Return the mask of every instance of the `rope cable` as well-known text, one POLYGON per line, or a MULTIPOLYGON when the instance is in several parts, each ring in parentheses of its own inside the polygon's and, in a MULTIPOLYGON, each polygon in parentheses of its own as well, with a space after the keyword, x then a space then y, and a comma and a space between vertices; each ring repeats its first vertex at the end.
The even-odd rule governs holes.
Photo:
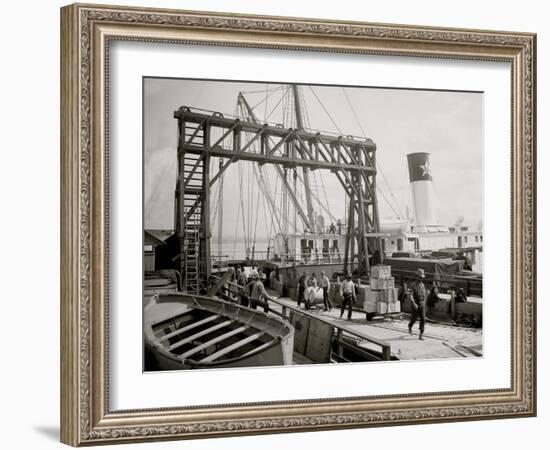
MULTIPOLYGON (((395 197, 387 179, 378 162, 376 162, 376 166, 382 177, 390 194, 394 201, 398 212, 397 213, 388 201, 388 204, 392 209, 399 219, 404 216, 401 211, 401 209, 395 197)), ((364 138, 366 138, 367 134, 365 131, 353 105, 347 93, 346 88, 342 87, 343 92, 348 104, 357 123, 362 133, 364 138)))
POLYGON ((311 86, 308 86, 311 91, 312 92, 324 111, 327 115, 333 125, 340 134, 341 135, 343 134, 337 124, 332 117, 330 113, 326 108, 323 103, 320 99, 317 94, 311 86))
MULTIPOLYGON (((256 94, 263 93, 266 91, 262 89, 263 90, 240 91, 242 92, 240 93, 247 94, 256 94)), ((286 85, 279 85, 270 90, 272 92, 286 88, 286 85)), ((269 83, 266 83, 267 86, 269 86, 269 83)))
POLYGON ((270 85, 266 84, 266 94, 265 98, 264 115, 264 121, 266 121, 267 113, 268 101, 270 94, 268 94, 269 92, 269 86, 270 85))
POLYGON ((257 233, 257 229, 259 214, 259 201, 261 190, 262 189, 258 189, 258 191, 256 199, 256 217, 254 229, 253 242, 253 246, 255 246, 257 233))
MULTIPOLYGON (((265 102, 266 104, 266 109, 267 107, 267 99, 273 95, 276 91, 277 90, 273 90, 269 91, 269 89, 267 87, 268 85, 266 84, 266 90, 264 91, 259 91, 256 93, 264 93, 266 94, 264 98, 263 98, 258 102, 251 107, 252 111, 253 110, 265 102)), ((243 94, 246 92, 240 92, 243 94)))

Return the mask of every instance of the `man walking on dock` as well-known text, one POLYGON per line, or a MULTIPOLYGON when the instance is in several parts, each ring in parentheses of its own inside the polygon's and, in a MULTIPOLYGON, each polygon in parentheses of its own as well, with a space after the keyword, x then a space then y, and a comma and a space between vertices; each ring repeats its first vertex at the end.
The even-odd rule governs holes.
POLYGON ((348 271, 345 279, 342 283, 340 287, 340 292, 342 299, 340 317, 341 320, 348 305, 348 311, 347 320, 351 320, 352 314, 352 308, 354 303, 356 303, 355 285, 352 279, 351 272, 348 271))
POLYGON ((332 310, 332 304, 329 297, 330 287, 330 280, 326 275, 326 274, 323 270, 321 273, 321 286, 323 290, 323 297, 324 307, 325 311, 329 311, 332 310))
POLYGON ((417 279, 413 282, 411 295, 412 309, 411 319, 408 325, 409 333, 412 334, 412 328, 418 318, 419 320, 419 339, 423 341, 423 337, 425 326, 426 313, 425 308, 427 297, 426 289, 423 281, 425 277, 424 270, 420 268, 417 271, 417 279))

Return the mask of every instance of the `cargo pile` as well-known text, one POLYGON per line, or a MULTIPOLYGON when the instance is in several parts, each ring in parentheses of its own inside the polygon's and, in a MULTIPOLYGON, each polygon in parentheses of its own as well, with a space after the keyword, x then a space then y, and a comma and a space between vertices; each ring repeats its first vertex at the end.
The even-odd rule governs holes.
POLYGON ((365 295, 363 308, 366 313, 375 313, 379 314, 396 313, 400 312, 400 304, 398 300, 398 290, 395 286, 394 278, 391 275, 391 266, 385 265, 376 265, 371 268, 371 275, 369 285, 365 290, 365 295))

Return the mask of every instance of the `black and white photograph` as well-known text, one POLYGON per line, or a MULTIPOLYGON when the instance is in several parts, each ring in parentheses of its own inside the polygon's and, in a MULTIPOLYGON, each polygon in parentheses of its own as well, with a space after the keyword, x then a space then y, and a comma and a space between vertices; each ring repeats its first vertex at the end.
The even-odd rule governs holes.
POLYGON ((483 155, 483 92, 475 92, 155 78, 143 78, 144 175, 144 282, 144 371, 350 363, 483 357, 483 263, 482 171, 483 155))

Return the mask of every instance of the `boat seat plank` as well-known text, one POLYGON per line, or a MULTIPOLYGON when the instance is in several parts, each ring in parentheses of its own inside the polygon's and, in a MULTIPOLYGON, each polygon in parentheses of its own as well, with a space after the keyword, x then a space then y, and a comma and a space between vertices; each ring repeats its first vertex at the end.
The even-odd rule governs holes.
POLYGON ((217 319, 221 316, 219 315, 212 315, 200 320, 192 323, 163 336, 158 340, 161 342, 167 340, 173 337, 197 327, 217 319))
POLYGON ((216 352, 201 360, 200 363, 211 362, 253 341, 265 334, 266 333, 262 331, 260 331, 241 340, 235 343, 216 352))
POLYGON ((169 346, 167 350, 171 351, 184 345, 192 341, 215 331, 221 328, 225 327, 229 325, 234 321, 231 319, 215 325, 185 338, 169 346))
POLYGON ((179 356, 183 359, 190 357, 190 356, 207 348, 230 337, 245 331, 250 328, 250 325, 244 325, 214 338, 192 349, 191 349, 184 353, 179 356))
POLYGON ((278 339, 274 338, 260 346, 253 349, 248 352, 244 353, 246 354, 241 355, 242 357, 247 356, 253 353, 260 352, 274 344, 277 340, 278 339))

